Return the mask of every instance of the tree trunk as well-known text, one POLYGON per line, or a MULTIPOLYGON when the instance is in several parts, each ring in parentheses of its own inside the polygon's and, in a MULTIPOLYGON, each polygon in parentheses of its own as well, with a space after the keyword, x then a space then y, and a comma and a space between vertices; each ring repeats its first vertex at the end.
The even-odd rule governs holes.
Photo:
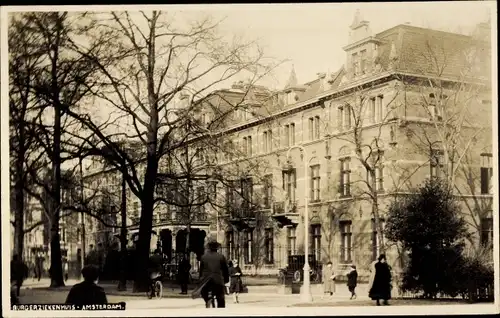
POLYGON ((127 265, 126 267, 127 261, 127 244, 126 211, 127 213, 126 202, 127 199, 126 194, 126 185, 125 172, 122 173, 121 192, 121 224, 120 243, 121 249, 120 253, 121 257, 120 279, 118 286, 118 290, 122 291, 127 289, 126 283, 127 277, 127 265))
POLYGON ((52 180, 53 184, 52 190, 51 219, 52 219, 50 236, 51 240, 50 244, 51 248, 51 287, 65 286, 64 285, 60 244, 59 227, 61 203, 61 158, 60 156, 61 148, 60 144, 61 140, 61 108, 59 96, 60 90, 58 83, 58 74, 57 70, 58 66, 59 42, 62 29, 62 21, 59 15, 56 21, 57 30, 56 39, 57 43, 54 46, 54 55, 51 67, 51 90, 54 113, 54 138, 52 162, 53 162, 53 176, 52 180))
POLYGON ((149 279, 147 269, 148 265, 150 248, 153 211, 154 191, 158 165, 156 156, 148 153, 146 171, 143 190, 141 200, 142 205, 141 210, 139 234, 139 239, 137 245, 137 262, 136 273, 134 281, 134 292, 146 292, 148 289, 148 281, 149 279))
POLYGON ((14 254, 16 254, 20 257, 23 258, 24 240, 24 198, 23 181, 21 176, 21 179, 17 179, 23 173, 21 169, 20 173, 16 171, 17 177, 16 175, 15 194, 15 204, 14 227, 14 254))

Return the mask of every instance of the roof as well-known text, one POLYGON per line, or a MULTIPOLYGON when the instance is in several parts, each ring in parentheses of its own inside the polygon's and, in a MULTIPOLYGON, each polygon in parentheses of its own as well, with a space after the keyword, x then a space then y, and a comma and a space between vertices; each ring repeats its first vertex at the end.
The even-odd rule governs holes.
MULTIPOLYGON (((379 55, 380 63, 383 68, 406 73, 433 76, 452 77, 461 76, 465 66, 469 64, 468 55, 474 48, 478 48, 478 51, 471 54, 478 55, 484 53, 489 50, 484 50, 484 43, 480 43, 469 36, 453 33, 417 27, 408 25, 400 25, 384 31, 376 35, 377 38, 383 41, 379 48, 379 55)), ((483 62, 489 59, 478 58, 483 62)))

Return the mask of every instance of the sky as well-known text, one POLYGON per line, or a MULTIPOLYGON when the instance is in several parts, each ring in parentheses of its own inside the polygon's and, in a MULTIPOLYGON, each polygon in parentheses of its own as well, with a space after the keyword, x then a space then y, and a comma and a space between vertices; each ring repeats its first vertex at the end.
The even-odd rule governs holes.
POLYGON ((362 17, 370 22, 370 26, 374 34, 400 24, 409 22, 411 25, 468 34, 477 23, 487 21, 491 7, 496 4, 493 2, 473 1, 475 2, 452 2, 360 3, 308 4, 252 5, 223 5, 209 7, 215 16, 226 16, 222 27, 230 32, 242 33, 248 37, 259 39, 260 44, 264 46, 266 54, 281 60, 289 60, 274 74, 275 79, 268 82, 274 88, 281 88, 285 86, 293 64, 299 83, 304 83, 315 79, 319 72, 334 72, 340 68, 345 60, 345 54, 342 48, 347 45, 349 29, 355 13, 358 8, 362 17))

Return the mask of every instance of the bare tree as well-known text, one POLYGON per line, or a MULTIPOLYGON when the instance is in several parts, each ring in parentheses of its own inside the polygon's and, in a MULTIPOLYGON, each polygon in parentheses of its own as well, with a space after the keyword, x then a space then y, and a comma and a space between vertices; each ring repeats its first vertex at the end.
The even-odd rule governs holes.
MULTIPOLYGON (((107 58, 103 59, 94 52, 83 49, 84 45, 74 41, 74 51, 100 69, 100 85, 91 89, 96 99, 109 110, 128 120, 133 130, 113 132, 99 129, 100 121, 89 113, 68 111, 69 115, 81 121, 86 130, 95 135, 93 140, 87 140, 87 147, 95 149, 104 145, 113 152, 112 163, 115 168, 124 172, 129 188, 141 201, 141 210, 138 249, 138 275, 134 284, 135 290, 147 289, 146 272, 158 172, 165 158, 184 147, 188 141, 206 136, 206 129, 197 129, 195 125, 188 125, 192 120, 193 111, 216 85, 245 72, 255 81, 271 69, 265 63, 263 53, 254 42, 242 42, 237 39, 230 43, 216 32, 220 22, 209 19, 176 19, 166 12, 154 11, 150 12, 113 12, 93 15, 95 29, 91 33, 112 34, 113 43, 106 47, 107 58), (117 148, 115 144, 118 136, 140 141, 145 153, 144 160, 138 164, 117 148), (181 92, 188 92, 191 96, 180 106, 177 99, 181 92), (138 167, 144 167, 143 177, 138 172, 138 167)), ((190 179, 176 173, 162 176, 173 180, 190 179)))

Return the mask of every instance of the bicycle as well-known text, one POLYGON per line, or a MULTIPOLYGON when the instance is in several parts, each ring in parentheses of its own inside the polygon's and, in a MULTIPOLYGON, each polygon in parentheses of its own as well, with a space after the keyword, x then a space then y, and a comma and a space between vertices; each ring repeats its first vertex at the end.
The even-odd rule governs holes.
POLYGON ((161 299, 163 295, 163 287, 161 279, 161 275, 160 273, 156 273, 151 275, 151 281, 152 281, 149 287, 147 294, 148 298, 151 299, 154 297, 157 299, 161 299))

